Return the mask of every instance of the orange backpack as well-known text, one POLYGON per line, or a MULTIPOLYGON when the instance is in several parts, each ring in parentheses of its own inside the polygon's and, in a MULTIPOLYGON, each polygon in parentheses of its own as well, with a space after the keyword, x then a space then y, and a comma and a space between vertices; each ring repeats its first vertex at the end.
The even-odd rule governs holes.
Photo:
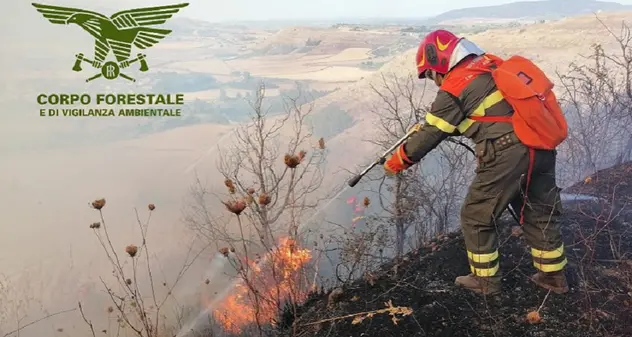
POLYGON ((486 53, 483 60, 472 67, 474 71, 491 73, 497 88, 501 93, 506 101, 514 108, 513 116, 468 116, 473 120, 483 122, 507 122, 512 123, 516 135, 525 146, 529 147, 529 162, 527 175, 525 196, 520 213, 519 224, 524 224, 524 212, 534 164, 535 150, 553 150, 566 139, 568 132, 568 126, 560 106, 552 90, 554 85, 539 67, 529 60, 523 57, 515 55, 506 60, 486 53))
POLYGON ((502 117, 488 116, 469 116, 473 120, 483 122, 511 122, 517 137, 527 146, 533 149, 553 150, 566 139, 568 131, 567 123, 556 97, 552 90, 554 85, 539 67, 529 60, 520 56, 513 56, 504 61, 497 56, 486 54, 481 66, 474 70, 491 73, 498 89, 506 100, 514 109, 513 116, 502 117))

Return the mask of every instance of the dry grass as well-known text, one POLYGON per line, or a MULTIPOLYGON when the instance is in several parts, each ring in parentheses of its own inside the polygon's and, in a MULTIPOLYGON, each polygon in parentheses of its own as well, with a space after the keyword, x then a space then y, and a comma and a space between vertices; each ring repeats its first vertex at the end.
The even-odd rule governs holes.
POLYGON ((411 315, 413 312, 412 308, 408 307, 397 306, 393 306, 392 300, 388 300, 390 301, 383 303, 387 308, 363 312, 356 313, 340 316, 330 318, 304 324, 302 326, 316 325, 324 323, 342 320, 353 317, 352 325, 360 324, 365 320, 374 317, 375 315, 388 313, 391 317, 391 319, 394 325, 397 325, 400 319, 396 317, 399 315, 403 317, 411 315))

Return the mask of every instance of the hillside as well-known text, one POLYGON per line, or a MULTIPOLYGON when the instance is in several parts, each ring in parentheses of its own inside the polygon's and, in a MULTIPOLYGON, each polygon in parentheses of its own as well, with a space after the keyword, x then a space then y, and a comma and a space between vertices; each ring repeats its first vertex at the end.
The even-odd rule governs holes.
MULTIPOLYGON (((563 231, 569 263, 567 268, 570 290, 566 295, 549 294, 536 286, 527 277, 535 272, 531 261, 529 251, 521 232, 512 220, 506 219, 500 226, 501 269, 503 273, 503 293, 486 299, 454 286, 455 277, 469 272, 463 240, 459 233, 442 235, 428 244, 424 249, 410 253, 397 265, 393 262, 384 265, 369 277, 338 289, 334 297, 331 292, 313 295, 301 308, 298 318, 292 322, 284 321, 286 327, 292 325, 299 330, 293 333, 302 336, 537 336, 557 337, 568 336, 630 336, 632 332, 632 308, 630 295, 632 290, 632 261, 628 258, 632 251, 632 234, 629 230, 632 219, 632 206, 618 207, 609 202, 584 201, 565 205, 563 220, 563 231), (391 302, 394 307, 404 307, 413 311, 408 315, 375 312, 385 308, 385 302, 391 302), (542 321, 527 322, 527 312, 538 311, 542 321), (392 316, 400 320, 394 323, 392 316)), ((632 162, 597 173, 592 179, 596 196, 607 200, 632 195, 632 162), (618 184, 600 184, 606 180, 616 180, 618 184)))
POLYGON ((470 18, 485 19, 519 19, 517 18, 552 19, 587 14, 599 11, 615 11, 628 10, 632 7, 613 2, 589 0, 549 0, 545 1, 521 1, 500 5, 465 8, 449 11, 427 20, 426 24, 436 24, 448 21, 461 20, 470 18))
MULTIPOLYGON (((590 55, 592 43, 601 43, 606 51, 617 52, 616 42, 592 14, 553 22, 541 23, 519 28, 498 29, 466 36, 490 52, 504 57, 514 54, 520 54, 533 59, 543 70, 547 72, 554 82, 559 82, 556 71, 563 73, 571 62, 583 63, 587 62, 581 55, 590 55)), ((369 76, 315 101, 317 111, 330 106, 338 106, 354 118, 354 124, 332 139, 328 141, 333 171, 341 170, 353 170, 353 165, 368 162, 376 153, 376 148, 367 141, 367 130, 375 130, 377 119, 371 109, 380 104, 380 99, 371 86, 382 87, 382 76, 394 76, 401 79, 411 76, 416 87, 414 91, 417 96, 424 95, 424 103, 430 103, 436 92, 434 85, 414 79, 414 61, 416 47, 401 54, 369 76)), ((632 19, 632 12, 603 13, 598 17, 607 25, 617 31, 623 21, 632 19)), ((341 179, 348 179, 347 173, 342 171, 339 175, 341 179)))
MULTIPOLYGON (((377 49, 383 50, 385 56, 397 51, 400 46, 405 45, 408 49, 417 39, 408 35, 402 35, 398 29, 369 29, 345 26, 330 28, 304 27, 298 26, 281 29, 273 35, 253 47, 255 54, 272 55, 295 53, 313 55, 321 55, 334 54, 349 48, 366 48, 370 51, 377 49)), ((380 56, 377 51, 375 56, 380 56)))

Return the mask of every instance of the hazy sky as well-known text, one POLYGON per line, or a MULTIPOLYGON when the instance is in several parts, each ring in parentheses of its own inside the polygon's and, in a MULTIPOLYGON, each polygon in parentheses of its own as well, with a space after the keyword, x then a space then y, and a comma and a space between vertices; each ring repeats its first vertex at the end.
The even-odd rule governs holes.
MULTIPOLYGON (((349 18, 384 17, 404 17, 411 18, 432 16, 449 10, 467 7, 495 5, 516 2, 504 0, 481 0, 474 2, 470 0, 452 0, 448 1, 426 0, 232 0, 226 1, 208 0, 187 0, 191 5, 179 15, 211 21, 249 20, 284 19, 326 19, 349 18)), ((93 3, 108 7, 112 6, 120 8, 138 6, 147 6, 185 2, 186 0, 94 0, 93 3)), ((92 1, 86 0, 40 0, 46 3, 63 5, 71 3, 85 6, 92 1)), ((632 0, 619 0, 614 2, 625 4, 632 4, 632 0)), ((554 0, 558 1, 566 1, 572 4, 573 0, 554 0)))

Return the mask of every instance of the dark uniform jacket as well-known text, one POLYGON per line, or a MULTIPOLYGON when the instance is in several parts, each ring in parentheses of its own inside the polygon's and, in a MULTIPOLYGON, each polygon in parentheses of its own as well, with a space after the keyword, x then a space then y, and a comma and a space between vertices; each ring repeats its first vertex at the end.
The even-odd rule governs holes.
POLYGON ((473 56, 464 60, 451 71, 444 80, 431 107, 430 111, 426 114, 426 123, 421 130, 412 136, 404 146, 404 150, 409 159, 414 163, 418 162, 441 142, 450 136, 463 136, 472 139, 476 144, 488 139, 496 139, 514 130, 511 123, 479 122, 471 120, 468 116, 507 116, 513 114, 513 109, 498 91, 490 73, 483 73, 474 76, 466 72, 466 67, 481 61, 484 56, 473 56))

